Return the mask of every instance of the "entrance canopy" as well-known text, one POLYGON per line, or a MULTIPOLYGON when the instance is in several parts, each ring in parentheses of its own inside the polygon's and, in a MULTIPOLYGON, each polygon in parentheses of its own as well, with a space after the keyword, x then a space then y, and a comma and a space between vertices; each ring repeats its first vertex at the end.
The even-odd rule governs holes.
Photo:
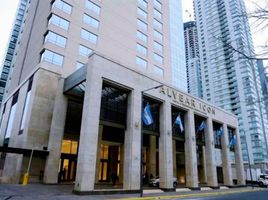
MULTIPOLYGON (((21 154, 29 156, 31 155, 32 149, 17 148, 11 147, 0 146, 0 152, 7 153, 21 154)), ((49 151, 45 150, 33 150, 34 152, 33 151, 34 156, 38 156, 43 157, 47 156, 49 153, 49 151)))
POLYGON ((86 80, 87 68, 88 67, 84 66, 79 69, 75 71, 75 72, 65 79, 64 88, 64 93, 69 95, 78 97, 82 97, 84 96, 86 80))

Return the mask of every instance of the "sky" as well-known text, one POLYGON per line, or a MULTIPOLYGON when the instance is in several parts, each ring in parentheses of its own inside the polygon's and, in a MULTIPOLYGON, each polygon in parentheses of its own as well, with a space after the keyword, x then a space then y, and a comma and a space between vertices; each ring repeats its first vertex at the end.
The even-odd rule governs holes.
MULTIPOLYGON (((7 46, 9 39, 9 35, 13 25, 15 15, 19 0, 0 0, 0 64, 1 64, 4 58, 7 46)), ((268 41, 268 27, 267 29, 263 31, 256 29, 253 22, 251 22, 252 28, 252 32, 253 40, 255 47, 257 53, 261 50, 258 47, 265 43, 265 41, 268 41)), ((194 14, 192 5, 192 0, 182 0, 184 22, 185 21, 194 20, 194 14)), ((255 4, 256 2, 260 5, 264 5, 267 0, 245 0, 248 10, 254 10, 256 6, 255 4)))

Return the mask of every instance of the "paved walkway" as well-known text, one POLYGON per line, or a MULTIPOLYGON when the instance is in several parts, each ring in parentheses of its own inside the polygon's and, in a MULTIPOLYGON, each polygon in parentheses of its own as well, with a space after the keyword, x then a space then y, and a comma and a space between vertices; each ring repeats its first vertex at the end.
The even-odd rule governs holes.
MULTIPOLYGON (((116 199, 140 199, 138 194, 131 194, 109 195, 94 195, 80 196, 72 194, 73 185, 49 185, 35 184, 31 184, 27 186, 17 185, 0 185, 0 200, 93 200, 116 199)), ((233 189, 229 189, 222 187, 218 190, 212 190, 209 188, 202 188, 201 191, 191 191, 185 188, 179 188, 174 192, 169 192, 165 193, 158 189, 148 190, 144 190, 144 200, 159 199, 185 198, 201 196, 205 196, 220 195, 236 193, 253 191, 251 187, 237 188, 233 189)), ((264 188, 255 188, 254 191, 264 190, 264 188)))

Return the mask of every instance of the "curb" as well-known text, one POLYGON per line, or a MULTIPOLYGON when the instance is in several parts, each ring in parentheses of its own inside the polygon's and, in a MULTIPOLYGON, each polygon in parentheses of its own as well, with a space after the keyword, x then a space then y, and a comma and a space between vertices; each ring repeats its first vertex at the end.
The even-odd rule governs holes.
POLYGON ((254 192, 263 191, 266 189, 253 189, 255 190, 250 189, 246 189, 246 190, 226 191, 218 191, 206 193, 202 193, 186 194, 182 194, 178 195, 174 194, 174 195, 163 196, 159 196, 141 197, 136 197, 124 198, 112 199, 115 200, 151 200, 157 200, 166 199, 183 198, 200 197, 216 196, 232 194, 242 193, 249 192, 254 192))

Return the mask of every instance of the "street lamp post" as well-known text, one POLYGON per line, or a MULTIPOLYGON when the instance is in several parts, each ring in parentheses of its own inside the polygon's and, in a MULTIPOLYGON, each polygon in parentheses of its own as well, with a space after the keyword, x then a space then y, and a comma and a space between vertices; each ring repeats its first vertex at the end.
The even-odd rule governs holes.
POLYGON ((149 88, 145 90, 141 91, 141 142, 140 159, 140 197, 143 197, 143 118, 142 120, 143 112, 143 106, 144 108, 143 101, 143 97, 144 93, 150 90, 157 89, 163 86, 163 84, 157 86, 150 88, 149 88))
POLYGON ((251 168, 251 164, 249 154, 247 141, 246 136, 246 132, 244 130, 240 130, 244 133, 245 139, 246 148, 247 152, 248 162, 250 173, 251 183, 252 189, 254 189, 253 180, 251 168))

